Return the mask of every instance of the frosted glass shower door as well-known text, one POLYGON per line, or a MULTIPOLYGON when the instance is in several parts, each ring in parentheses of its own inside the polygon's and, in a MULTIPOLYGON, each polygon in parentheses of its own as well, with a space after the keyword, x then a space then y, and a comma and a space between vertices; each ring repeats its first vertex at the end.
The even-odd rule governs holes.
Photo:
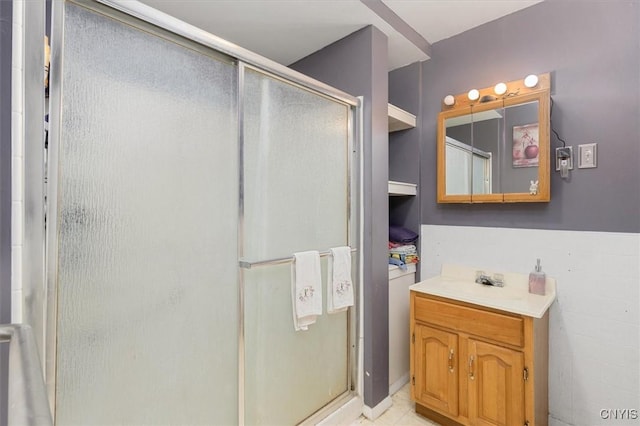
POLYGON ((59 140, 56 147, 59 174, 49 181, 57 187, 56 222, 52 223, 57 250, 57 279, 57 349, 55 415, 57 425, 223 425, 238 424, 238 359, 237 220, 238 214, 237 107, 237 65, 219 55, 148 26, 138 30, 138 22, 125 22, 67 2, 64 6, 64 41, 60 61, 63 65, 59 140))
POLYGON ((471 163, 472 157, 470 152, 471 148, 466 149, 461 147, 459 141, 457 145, 446 143, 446 195, 465 195, 470 193, 471 179, 471 163))
MULTIPOLYGON (((244 199, 243 258, 252 262, 261 262, 277 258, 290 258, 296 252, 308 250, 322 251, 349 244, 349 107, 345 105, 301 88, 248 69, 245 74, 244 101, 244 199)), ((293 331, 290 263, 261 265, 244 271, 245 320, 245 423, 252 425, 288 425, 297 424, 349 390, 349 313, 326 314, 326 258, 322 258, 323 313, 307 331, 293 331)))

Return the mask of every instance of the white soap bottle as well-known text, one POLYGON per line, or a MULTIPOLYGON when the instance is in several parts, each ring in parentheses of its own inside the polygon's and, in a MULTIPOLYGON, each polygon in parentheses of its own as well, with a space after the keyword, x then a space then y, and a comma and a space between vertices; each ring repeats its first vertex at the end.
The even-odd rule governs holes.
POLYGON ((540 259, 537 259, 537 263, 534 270, 529 275, 529 292, 533 294, 541 295, 545 295, 546 285, 546 274, 542 270, 540 263, 540 259))

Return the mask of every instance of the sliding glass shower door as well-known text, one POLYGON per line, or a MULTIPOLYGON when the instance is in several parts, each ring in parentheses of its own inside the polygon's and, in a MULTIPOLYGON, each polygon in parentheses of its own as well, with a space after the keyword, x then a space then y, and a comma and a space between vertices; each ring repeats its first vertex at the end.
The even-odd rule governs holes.
MULTIPOLYGON (((325 251, 329 248, 350 245, 349 210, 350 108, 346 105, 248 68, 244 75, 244 116, 243 175, 244 211, 242 255, 250 269, 243 271, 245 301, 245 352, 246 424, 285 425, 298 423, 349 390, 349 324, 351 311, 327 315, 325 302, 323 313, 307 331, 294 331, 291 294, 291 258, 294 252, 310 250, 325 251)), ((322 259, 323 299, 326 299, 326 259, 322 259)))
MULTIPOLYGON (((293 331, 290 263, 295 252, 347 246, 357 249, 357 187, 354 121, 356 100, 314 81, 307 87, 275 73, 219 52, 211 39, 136 2, 116 4, 109 1, 54 1, 52 98, 47 230, 48 291, 47 380, 57 425, 127 424, 170 425, 297 424, 353 395, 355 362, 355 308, 335 314, 322 313, 306 332, 293 331)), ((327 258, 322 259, 323 300, 327 289, 327 258)), ((353 257, 353 279, 357 289, 358 252, 353 257)))
POLYGON ((174 39, 152 27, 141 29, 68 2, 65 6, 63 66, 59 146, 52 147, 58 155, 57 205, 50 226, 57 227, 57 351, 55 414, 57 425, 125 424, 190 425, 237 424, 238 366, 237 219, 238 215, 237 154, 237 66, 232 61, 199 46, 174 39))

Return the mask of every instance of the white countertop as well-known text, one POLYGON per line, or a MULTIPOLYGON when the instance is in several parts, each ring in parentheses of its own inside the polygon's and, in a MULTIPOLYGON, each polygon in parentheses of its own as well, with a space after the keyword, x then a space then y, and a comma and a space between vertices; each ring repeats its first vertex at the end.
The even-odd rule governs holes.
POLYGON ((463 266, 445 264, 442 268, 441 275, 412 285, 410 290, 422 293, 451 299, 537 318, 542 318, 556 297, 556 281, 552 278, 546 277, 546 291, 544 296, 528 293, 528 275, 496 271, 482 270, 487 274, 491 276, 495 271, 504 274, 504 287, 489 286, 475 283, 475 273, 477 269, 463 266))

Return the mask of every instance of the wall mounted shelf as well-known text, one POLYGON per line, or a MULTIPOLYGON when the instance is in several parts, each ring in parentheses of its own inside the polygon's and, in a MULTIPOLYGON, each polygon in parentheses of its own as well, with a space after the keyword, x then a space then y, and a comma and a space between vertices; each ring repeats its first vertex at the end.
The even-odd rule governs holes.
POLYGON ((409 183, 393 181, 388 181, 388 190, 389 196, 413 196, 417 195, 417 185, 409 183))
POLYGON ((393 132, 397 131, 404 130, 416 127, 416 116, 401 109, 391 104, 388 104, 388 131, 393 132))

